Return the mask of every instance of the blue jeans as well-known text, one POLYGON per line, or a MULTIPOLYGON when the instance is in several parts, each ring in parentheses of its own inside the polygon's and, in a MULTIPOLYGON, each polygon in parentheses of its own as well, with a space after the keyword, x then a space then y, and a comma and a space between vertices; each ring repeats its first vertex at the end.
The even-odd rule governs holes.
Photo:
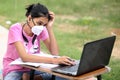
MULTIPOLYGON (((27 73, 30 74, 30 72, 16 71, 11 71, 13 72, 9 72, 4 78, 4 80, 21 80, 23 73, 27 73)), ((51 74, 43 72, 37 71, 35 71, 35 75, 40 75, 43 79, 44 80, 51 80, 52 76, 51 74)), ((56 80, 68 80, 66 79, 56 76, 56 80)))

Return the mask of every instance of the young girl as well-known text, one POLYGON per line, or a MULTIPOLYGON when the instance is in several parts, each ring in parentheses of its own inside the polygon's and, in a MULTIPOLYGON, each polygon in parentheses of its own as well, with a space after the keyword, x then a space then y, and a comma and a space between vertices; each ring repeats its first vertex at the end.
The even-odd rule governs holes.
MULTIPOLYGON (((44 5, 37 3, 38 4, 33 4, 28 6, 26 9, 27 10, 26 15, 27 21, 23 23, 17 23, 12 25, 9 30, 8 41, 7 50, 5 55, 3 59, 3 74, 4 80, 19 80, 23 77, 21 76, 25 77, 27 73, 28 75, 29 73, 30 69, 20 66, 16 65, 12 66, 9 65, 11 62, 20 57, 24 62, 33 62, 46 63, 61 64, 70 65, 74 65, 74 62, 68 60, 68 57, 64 56, 62 56, 58 58, 54 58, 42 57, 34 55, 30 55, 40 53, 40 41, 43 41, 46 46, 52 55, 58 55, 58 48, 55 37, 53 31, 53 27, 52 27, 55 17, 54 13, 49 11, 48 10, 44 5), (25 72, 26 74, 24 74, 25 72)), ((39 72, 36 71, 35 74, 39 74, 43 80, 49 80, 51 79, 51 75, 47 73, 39 72)))

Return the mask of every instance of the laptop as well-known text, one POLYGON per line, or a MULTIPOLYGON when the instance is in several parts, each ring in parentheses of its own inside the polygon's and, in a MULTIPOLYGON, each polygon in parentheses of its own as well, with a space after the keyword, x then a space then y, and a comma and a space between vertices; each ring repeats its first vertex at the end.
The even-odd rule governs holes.
POLYGON ((76 65, 72 66, 67 66, 63 65, 65 66, 60 66, 52 68, 51 70, 54 72, 60 73, 68 75, 76 76, 84 74, 89 72, 92 71, 102 68, 108 65, 112 51, 116 37, 117 36, 112 36, 98 40, 86 43, 84 46, 80 60, 78 60, 76 61, 76 65))

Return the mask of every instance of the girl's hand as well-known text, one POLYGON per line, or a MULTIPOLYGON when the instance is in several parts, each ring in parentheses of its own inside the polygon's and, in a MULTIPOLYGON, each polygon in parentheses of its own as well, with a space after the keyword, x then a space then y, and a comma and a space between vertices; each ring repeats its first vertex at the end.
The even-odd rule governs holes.
POLYGON ((75 62, 68 57, 66 56, 61 56, 63 57, 54 58, 53 62, 54 64, 67 65, 75 65, 75 62))
POLYGON ((49 11, 50 19, 47 24, 47 28, 52 27, 53 23, 54 23, 55 15, 53 12, 49 11))

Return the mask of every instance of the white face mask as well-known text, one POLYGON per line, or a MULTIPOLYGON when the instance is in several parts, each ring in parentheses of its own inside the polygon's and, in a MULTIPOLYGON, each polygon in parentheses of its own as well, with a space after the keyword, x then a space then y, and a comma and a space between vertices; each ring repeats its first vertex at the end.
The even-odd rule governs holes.
POLYGON ((33 26, 32 29, 31 29, 34 34, 38 36, 43 30, 44 26, 33 26))

